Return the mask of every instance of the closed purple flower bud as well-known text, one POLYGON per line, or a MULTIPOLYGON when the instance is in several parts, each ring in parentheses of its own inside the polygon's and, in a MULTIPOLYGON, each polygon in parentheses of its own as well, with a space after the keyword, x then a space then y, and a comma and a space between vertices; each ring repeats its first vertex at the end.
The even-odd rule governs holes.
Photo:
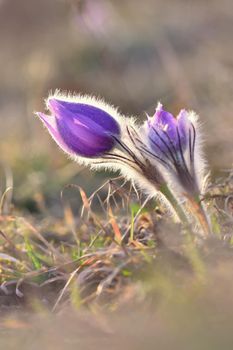
POLYGON ((60 97, 50 97, 47 102, 47 105, 51 113, 51 116, 41 113, 37 113, 38 115, 45 125, 53 138, 64 151, 73 156, 80 156, 89 158, 93 158, 101 156, 113 149, 115 145, 115 139, 120 136, 120 128, 118 123, 113 116, 103 109, 98 107, 98 102, 94 100, 90 102, 85 100, 85 97, 67 99, 60 97))

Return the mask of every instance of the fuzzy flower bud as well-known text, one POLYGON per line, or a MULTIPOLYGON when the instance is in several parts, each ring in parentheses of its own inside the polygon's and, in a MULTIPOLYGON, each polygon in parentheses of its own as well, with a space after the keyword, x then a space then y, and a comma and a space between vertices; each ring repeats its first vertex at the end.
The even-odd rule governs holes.
POLYGON ((93 105, 85 103, 85 101, 77 101, 74 99, 65 99, 54 97, 50 97, 47 101, 47 105, 52 115, 46 115, 42 113, 36 113, 40 118, 57 144, 67 153, 73 156, 78 156, 91 158, 101 156, 113 149, 115 145, 115 137, 120 137, 120 128, 118 122, 107 112, 93 105))

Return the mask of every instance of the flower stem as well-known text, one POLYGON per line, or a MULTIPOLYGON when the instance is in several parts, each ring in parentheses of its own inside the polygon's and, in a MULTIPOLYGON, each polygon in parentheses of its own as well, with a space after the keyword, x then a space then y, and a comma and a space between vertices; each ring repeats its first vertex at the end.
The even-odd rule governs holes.
POLYGON ((167 185, 168 184, 164 184, 160 186, 160 190, 161 192, 171 204, 180 220, 189 230, 190 228, 190 223, 188 218, 185 212, 182 207, 179 203, 178 201, 167 185))
POLYGON ((198 221, 204 232, 205 236, 212 234, 212 231, 208 216, 207 215, 206 210, 203 205, 200 199, 199 195, 194 196, 196 197, 186 195, 187 198, 191 207, 191 210, 195 217, 198 221))

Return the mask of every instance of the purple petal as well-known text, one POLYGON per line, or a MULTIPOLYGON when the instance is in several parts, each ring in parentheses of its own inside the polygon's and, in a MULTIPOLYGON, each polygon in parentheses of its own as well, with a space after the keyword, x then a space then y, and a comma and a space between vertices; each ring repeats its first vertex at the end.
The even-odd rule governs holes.
POLYGON ((167 149, 178 148, 177 122, 173 115, 171 113, 164 111, 161 104, 159 104, 156 110, 155 114, 148 123, 149 128, 149 132, 148 134, 151 145, 159 154, 166 153, 169 151, 167 149))
POLYGON ((48 105, 52 113, 53 117, 48 117, 42 114, 39 115, 44 122, 53 137, 60 147, 67 152, 73 154, 86 157, 98 157, 109 151, 114 147, 115 141, 114 136, 120 136, 120 129, 118 123, 106 112, 96 107, 84 104, 72 103, 51 98, 48 102, 48 105), (47 118, 51 118, 49 123, 47 118))
POLYGON ((154 114, 153 120, 153 124, 155 124, 159 126, 157 127, 163 128, 166 126, 171 127, 175 126, 176 122, 176 120, 172 114, 166 111, 164 111, 161 104, 159 104, 156 109, 155 116, 154 114))
POLYGON ((177 118, 177 120, 178 128, 181 140, 181 142, 183 149, 186 147, 187 147, 189 135, 190 122, 187 111, 183 109, 184 110, 181 110, 177 118))
POLYGON ((37 113, 37 115, 42 121, 47 128, 52 137, 56 142, 65 152, 70 153, 74 153, 66 144, 63 140, 57 128, 56 120, 54 116, 50 116, 40 112, 37 113))
POLYGON ((53 98, 49 98, 48 103, 49 109, 58 117, 64 113, 64 112, 69 111, 77 115, 77 119, 81 121, 82 119, 83 123, 88 123, 94 122, 98 125, 103 127, 107 131, 111 132, 113 134, 119 135, 119 131, 120 132, 118 123, 108 113, 101 109, 97 107, 87 104, 65 101, 53 98))
POLYGON ((96 124, 94 123, 88 126, 82 123, 75 120, 75 118, 71 119, 67 118, 65 122, 61 119, 57 119, 57 126, 60 134, 62 138, 72 151, 79 155, 89 157, 95 157, 100 155, 112 149, 114 145, 114 140, 110 134, 106 132, 96 124))

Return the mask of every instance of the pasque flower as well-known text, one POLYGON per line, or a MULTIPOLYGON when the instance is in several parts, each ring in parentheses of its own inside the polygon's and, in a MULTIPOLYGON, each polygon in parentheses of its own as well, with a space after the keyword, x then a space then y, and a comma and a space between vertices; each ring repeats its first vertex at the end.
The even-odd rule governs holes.
POLYGON ((172 114, 163 110, 161 103, 159 103, 153 117, 149 117, 143 126, 144 133, 147 140, 147 146, 142 147, 142 150, 157 161, 167 170, 167 174, 178 182, 186 193, 194 195, 200 192, 200 188, 199 178, 197 175, 196 162, 201 154, 197 150, 197 136, 194 117, 192 113, 182 109, 176 119, 172 114))
POLYGON ((37 113, 38 115, 45 125, 53 138, 63 150, 72 156, 93 157, 98 157, 112 150, 116 142, 115 138, 120 136, 120 128, 118 122, 107 112, 93 105, 84 102, 78 103, 71 99, 63 99, 55 97, 50 97, 47 102, 47 105, 52 115, 46 115, 43 113, 37 113))
POLYGON ((139 184, 146 183, 146 187, 155 192, 155 187, 158 188, 164 181, 162 175, 157 171, 156 167, 152 167, 148 159, 137 147, 138 130, 133 118, 126 118, 118 113, 116 109, 103 101, 89 96, 81 95, 67 96, 58 92, 48 98, 46 104, 51 114, 49 115, 39 112, 37 114, 47 128, 49 132, 60 148, 80 163, 96 168, 104 167, 113 170, 121 170, 125 177, 132 179, 139 184))
POLYGON ((200 144, 201 144, 201 134, 198 129, 197 116, 192 112, 188 112, 182 109, 176 119, 172 114, 163 110, 162 106, 159 102, 153 117, 149 117, 142 127, 142 134, 144 131, 144 144, 140 145, 141 150, 162 167, 164 176, 168 179, 169 185, 178 195, 186 197, 190 209, 195 215, 206 234, 211 232, 208 216, 204 205, 200 199, 205 183, 204 175, 205 163, 203 160, 200 144))
POLYGON ((102 101, 88 96, 68 96, 57 93, 47 99, 47 107, 51 114, 37 113, 53 138, 61 148, 73 158, 83 164, 96 168, 102 167, 121 171, 123 175, 143 188, 152 196, 156 195, 163 199, 170 210, 171 206, 183 222, 189 222, 182 207, 173 192, 186 197, 194 210, 205 232, 208 232, 208 221, 205 216, 205 212, 199 199, 203 177, 203 161, 200 150, 199 143, 200 134, 197 130, 197 125, 194 113, 181 110, 177 118, 162 109, 162 105, 158 104, 154 117, 150 117, 139 127, 133 118, 126 118, 118 113, 116 109, 102 101))

